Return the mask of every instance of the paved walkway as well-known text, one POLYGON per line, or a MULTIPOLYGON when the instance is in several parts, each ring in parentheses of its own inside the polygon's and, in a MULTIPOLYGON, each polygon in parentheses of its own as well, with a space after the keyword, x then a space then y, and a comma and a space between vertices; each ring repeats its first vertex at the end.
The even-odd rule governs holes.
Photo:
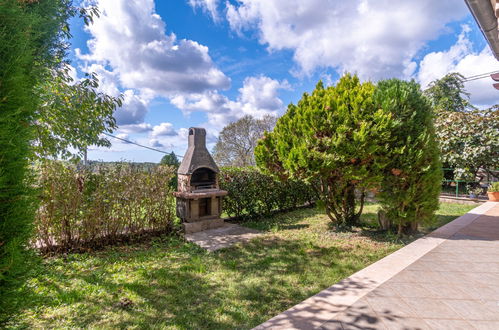
POLYGON ((414 242, 326 290, 257 327, 261 329, 271 328, 276 329, 499 329, 499 203, 487 202, 425 237, 414 242))
POLYGON ((237 225, 238 224, 225 223, 222 227, 184 235, 186 240, 195 244, 211 252, 215 251, 219 249, 226 248, 239 243, 245 243, 263 234, 260 231, 237 225))

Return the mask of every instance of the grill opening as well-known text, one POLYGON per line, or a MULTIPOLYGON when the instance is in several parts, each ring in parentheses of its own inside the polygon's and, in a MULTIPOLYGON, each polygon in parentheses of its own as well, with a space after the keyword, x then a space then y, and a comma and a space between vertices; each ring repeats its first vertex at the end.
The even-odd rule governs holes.
POLYGON ((200 168, 193 172, 191 179, 191 186, 195 189, 193 190, 210 189, 216 188, 216 173, 213 171, 207 168, 200 168))
POLYGON ((211 198, 203 198, 199 200, 199 216, 201 217, 211 215, 211 198))

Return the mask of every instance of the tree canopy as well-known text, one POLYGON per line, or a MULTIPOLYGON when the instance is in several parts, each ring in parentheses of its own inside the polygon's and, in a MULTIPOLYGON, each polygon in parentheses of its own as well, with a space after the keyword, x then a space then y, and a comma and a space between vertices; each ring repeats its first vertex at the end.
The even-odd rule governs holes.
POLYGON ((220 133, 216 144, 213 150, 213 156, 216 162, 222 166, 250 166, 255 165, 254 152, 257 142, 263 135, 265 131, 270 131, 275 125, 277 118, 269 115, 260 119, 256 119, 248 114, 240 119, 224 127, 220 133))
POLYGON ((446 164, 454 169, 454 174, 457 179, 462 179, 475 180, 480 169, 493 174, 492 171, 499 169, 499 105, 493 107, 485 110, 475 110, 468 112, 458 112, 446 111, 441 113, 436 120, 436 132, 439 140, 442 153, 442 161, 446 164))
POLYGON ((470 94, 465 90, 464 83, 464 78, 461 74, 454 72, 446 75, 442 78, 431 82, 428 87, 424 92, 424 93, 428 98, 433 109, 437 112, 444 111, 463 112, 475 109, 475 107, 470 103, 469 98, 470 94))
POLYGON ((32 154, 31 143, 35 133, 32 124, 36 117, 36 110, 40 103, 40 99, 35 91, 35 86, 44 82, 54 70, 58 70, 65 54, 68 19, 77 13, 69 1, 61 0, 31 1, 4 0, 0 2, 0 159, 0 323, 5 319, 7 314, 16 306, 14 289, 23 277, 28 266, 27 243, 29 239, 34 215, 35 205, 28 167, 32 154))
POLYGON ((37 86, 36 91, 42 101, 35 114, 35 135, 34 146, 36 155, 41 158, 51 157, 55 158, 59 157, 67 159, 73 157, 80 158, 90 145, 110 147, 110 141, 100 134, 104 132, 110 133, 117 128, 113 114, 116 108, 122 105, 121 97, 113 97, 98 91, 98 77, 93 73, 87 74, 86 78, 75 82, 68 73, 68 68, 64 67, 57 71, 53 72, 51 79, 45 81, 37 86))
POLYGON ((119 99, 109 97, 97 92, 97 79, 93 74, 81 81, 75 82, 70 80, 67 69, 67 52, 70 36, 69 19, 77 16, 89 24, 97 13, 95 8, 78 8, 69 0, 52 0, 34 1, 2 0, 0 4, 0 77, 0 164, 0 323, 15 306, 15 295, 11 294, 22 278, 28 264, 28 242, 36 208, 29 167, 34 157, 67 156, 71 147, 79 151, 91 144, 106 144, 98 136, 101 132, 113 127, 112 110, 119 104, 119 99))
POLYGON ((463 81, 464 77, 458 73, 450 73, 442 78, 432 82, 425 93, 430 101, 435 113, 435 122, 437 138, 440 144, 443 166, 454 168, 455 179, 479 180, 477 175, 481 169, 489 173, 499 167, 499 104, 481 111, 471 104, 463 81))
POLYGON ((295 178, 312 183, 329 217, 336 225, 349 227, 356 224, 361 213, 366 189, 372 188, 380 182, 383 169, 387 164, 386 146, 390 138, 391 115, 383 109, 377 109, 373 101, 374 85, 369 82, 361 83, 356 75, 344 74, 335 86, 325 88, 320 81, 311 95, 305 93, 297 105, 290 104, 287 111, 278 121, 274 131, 265 134, 255 150, 256 161, 259 167, 282 178, 295 178), (357 209, 356 190, 360 193, 360 204, 357 209))
POLYGON ((387 146, 387 151, 390 155, 388 163, 384 170, 380 192, 378 196, 384 213, 393 224, 397 225, 399 234, 408 234, 416 231, 419 223, 429 223, 434 217, 434 213, 438 208, 442 173, 439 149, 436 139, 431 106, 422 93, 419 84, 413 81, 409 82, 396 79, 390 79, 378 83, 374 96, 376 106, 390 113, 394 124, 391 128, 389 144, 387 146))
POLYGON ((170 187, 173 189, 177 189, 178 181, 178 176, 176 172, 180 165, 180 162, 178 158, 174 152, 173 151, 169 154, 165 154, 167 155, 163 156, 160 162, 160 165, 165 165, 173 167, 175 170, 175 172, 172 178, 169 183, 170 187))
POLYGON ((165 154, 167 155, 163 156, 160 162, 161 165, 166 165, 173 166, 176 168, 178 168, 180 164, 180 162, 178 158, 174 152, 173 151, 169 154, 165 154))

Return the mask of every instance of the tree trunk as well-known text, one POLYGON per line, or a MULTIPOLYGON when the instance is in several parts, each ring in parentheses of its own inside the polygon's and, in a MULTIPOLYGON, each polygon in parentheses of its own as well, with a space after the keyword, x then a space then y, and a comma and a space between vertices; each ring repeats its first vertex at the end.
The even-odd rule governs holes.
POLYGON ((388 230, 391 228, 392 224, 390 220, 387 216, 386 212, 382 210, 378 211, 378 221, 381 229, 384 230, 388 230))
POLYGON ((355 195, 355 185, 349 183, 345 189, 345 200, 344 207, 345 223, 349 228, 358 224, 358 217, 355 211, 356 204, 355 195))
POLYGON ((398 236, 408 235, 412 235, 418 232, 418 222, 414 221, 413 221, 409 223, 407 223, 402 225, 402 224, 399 225, 398 236))
POLYGON ((363 189, 362 189, 359 202, 360 202, 360 205, 359 210, 356 215, 356 223, 359 224, 360 224, 360 218, 362 214, 365 200, 366 194, 365 190, 363 189))

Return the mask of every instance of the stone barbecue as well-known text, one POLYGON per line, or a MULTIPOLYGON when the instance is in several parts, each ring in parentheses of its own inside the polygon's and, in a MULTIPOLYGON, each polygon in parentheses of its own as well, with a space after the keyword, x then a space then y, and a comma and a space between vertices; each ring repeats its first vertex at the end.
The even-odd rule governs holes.
POLYGON ((209 153, 206 147, 206 131, 202 128, 189 128, 188 149, 178 170, 178 191, 174 193, 177 205, 177 216, 182 220, 184 232, 187 234, 220 227, 224 225, 224 221, 220 218, 222 210, 222 200, 223 196, 227 195, 227 191, 219 189, 218 177, 219 171, 218 167, 209 153))

